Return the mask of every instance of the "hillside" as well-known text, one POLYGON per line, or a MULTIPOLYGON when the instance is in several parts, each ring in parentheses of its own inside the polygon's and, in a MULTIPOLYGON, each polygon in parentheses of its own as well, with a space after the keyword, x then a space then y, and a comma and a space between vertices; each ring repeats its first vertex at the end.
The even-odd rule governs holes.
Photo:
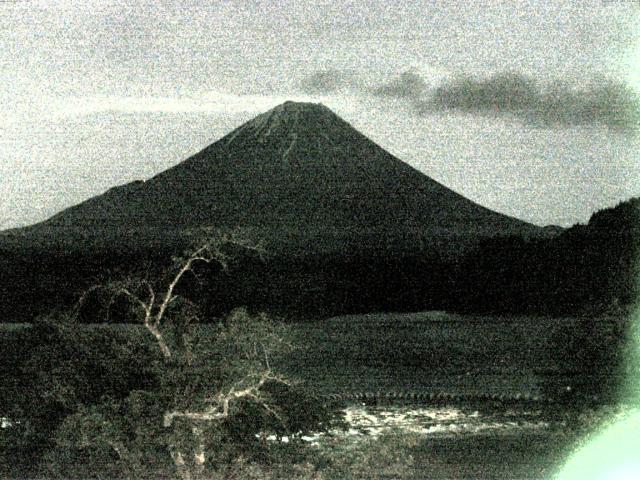
POLYGON ((67 304, 104 272, 125 272, 145 262, 156 265, 184 247, 186 233, 204 227, 245 229, 247 236, 263 241, 271 257, 266 265, 245 264, 216 291, 218 311, 241 303, 288 312, 292 309, 319 315, 377 310, 415 310, 429 307, 448 308, 456 294, 451 287, 451 260, 483 240, 511 235, 534 239, 558 233, 484 208, 438 183, 382 149, 328 109, 320 104, 286 102, 246 123, 192 157, 150 179, 116 187, 30 227, 7 231, 0 235, 0 265, 6 273, 0 287, 3 299, 0 315, 22 319, 67 304))
POLYGON ((521 238, 488 239, 466 254, 465 258, 459 265, 457 285, 460 305, 470 311, 501 312, 524 312, 591 315, 604 312, 618 314, 625 312, 637 301, 639 290, 640 262, 640 198, 633 198, 594 213, 586 225, 575 225, 554 238, 525 240, 521 238))
POLYGON ((113 233, 125 230, 133 238, 133 230, 168 232, 203 226, 228 227, 249 227, 272 242, 288 238, 290 243, 311 241, 330 251, 340 250, 343 242, 374 243, 383 237, 386 243, 396 244, 428 237, 468 237, 510 234, 543 235, 544 230, 516 219, 492 211, 474 203, 414 169, 376 145, 327 108, 317 104, 287 102, 251 120, 192 157, 146 181, 137 181, 115 188, 59 213, 43 223, 12 233, 28 236, 45 236, 49 239, 99 235, 122 241, 127 237, 113 233))

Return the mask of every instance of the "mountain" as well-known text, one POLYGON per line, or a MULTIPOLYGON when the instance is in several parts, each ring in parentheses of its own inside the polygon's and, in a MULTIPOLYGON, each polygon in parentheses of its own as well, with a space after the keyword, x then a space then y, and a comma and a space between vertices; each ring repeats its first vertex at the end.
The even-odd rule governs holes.
POLYGON ((286 102, 246 123, 198 153, 150 179, 122 185, 65 210, 39 224, 0 233, 0 268, 4 273, 0 285, 0 316, 23 320, 68 304, 102 273, 126 271, 143 262, 156 265, 184 248, 186 232, 203 227, 246 229, 246 236, 262 240, 271 256, 267 264, 247 264, 214 291, 210 289, 201 295, 215 298, 216 309, 243 305, 324 315, 343 312, 447 308, 456 301, 456 290, 450 286, 456 257, 485 239, 513 235, 529 238, 547 237, 557 233, 490 210, 461 196, 391 155, 321 104, 286 102))
POLYGON ((85 238, 99 231, 98 238, 104 237, 104 231, 140 230, 167 233, 202 226, 227 227, 251 227, 271 241, 286 238, 306 244, 310 241, 331 250, 346 239, 353 243, 384 241, 391 244, 429 237, 469 237, 513 234, 544 235, 543 229, 485 208, 452 191, 393 156, 364 136, 322 104, 286 102, 246 123, 192 157, 146 181, 137 181, 118 187, 59 213, 43 223, 24 229, 22 233, 34 234, 39 231, 48 237, 80 235, 85 238))

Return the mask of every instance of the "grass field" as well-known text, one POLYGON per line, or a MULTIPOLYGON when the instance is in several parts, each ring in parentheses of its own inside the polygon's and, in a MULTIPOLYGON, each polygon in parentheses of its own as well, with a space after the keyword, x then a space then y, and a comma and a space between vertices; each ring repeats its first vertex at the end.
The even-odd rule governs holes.
MULTIPOLYGON (((315 391, 325 394, 357 392, 435 392, 453 394, 493 393, 508 395, 538 395, 551 382, 559 392, 580 382, 597 380, 585 374, 581 357, 563 354, 563 348, 570 348, 572 333, 581 325, 580 320, 569 318, 460 316, 437 312, 426 312, 414 314, 377 314, 346 316, 291 324, 294 342, 299 348, 276 361, 281 369, 302 380, 315 391)), ((449 431, 444 435, 390 431, 379 436, 341 437, 321 443, 322 454, 332 460, 324 470, 325 478, 461 479, 466 478, 549 478, 563 462, 577 437, 564 433, 565 426, 573 427, 574 418, 564 413, 549 423, 545 413, 534 413, 548 425, 542 428, 519 428, 537 406, 494 406, 503 424, 505 414, 514 415, 515 429, 503 428, 493 431, 449 431)), ((596 319, 592 331, 596 342, 609 337, 616 328, 616 319, 596 319)), ((147 338, 142 326, 122 325, 87 325, 80 328, 129 330, 132 337, 147 338)), ((0 324, 0 339, 7 339, 25 324, 0 324)), ((488 413, 485 418, 494 419, 495 413, 488 413)), ((205 333, 209 326, 199 326, 205 333)))
MULTIPOLYGON (((338 317, 321 321, 297 324, 293 327, 299 349, 283 361, 283 367, 323 392, 384 391, 441 392, 452 394, 470 394, 539 395, 543 384, 556 383, 559 390, 583 381, 596 381, 586 370, 585 359, 578 355, 562 354, 572 348, 573 336, 581 321, 573 318, 460 316, 434 312, 413 314, 376 314, 338 317)), ((593 342, 605 342, 616 328, 616 319, 596 319, 593 342)))
MULTIPOLYGON (((322 320, 292 323, 291 328, 296 349, 285 357, 277 360, 278 366, 292 376, 302 380, 319 393, 388 392, 409 392, 459 394, 472 394, 540 396, 543 385, 555 384, 558 391, 579 386, 579 382, 600 381, 589 372, 584 358, 570 350, 575 343, 574 335, 582 321, 574 318, 458 315, 439 312, 423 312, 411 314, 372 314, 343 316, 322 320)), ((608 317, 589 321, 595 322, 590 342, 604 344, 616 334, 617 319, 608 317)), ((80 328, 101 328, 130 329, 143 336, 142 326, 117 325, 84 326, 80 328)), ((0 324, 0 336, 11 335, 12 330, 23 328, 25 324, 0 324)))

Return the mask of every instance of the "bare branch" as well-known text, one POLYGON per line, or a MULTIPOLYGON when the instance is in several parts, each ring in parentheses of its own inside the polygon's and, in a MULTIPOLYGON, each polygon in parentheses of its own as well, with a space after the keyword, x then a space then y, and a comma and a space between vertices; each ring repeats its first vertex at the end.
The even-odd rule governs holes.
POLYGON ((270 366, 268 356, 267 350, 262 342, 260 342, 260 344, 262 348, 264 354, 265 364, 268 370, 270 370, 270 366))
POLYGON ((180 269, 168 286, 158 312, 156 315, 155 320, 156 326, 160 325, 163 319, 166 309, 171 302, 175 300, 174 290, 184 275, 191 270, 194 263, 201 261, 209 264, 213 259, 202 254, 207 251, 208 247, 207 245, 201 247, 191 256, 187 260, 180 269))
POLYGON ((147 320, 151 315, 151 306, 148 304, 143 302, 138 296, 134 294, 128 289, 123 287, 118 292, 125 295, 133 302, 138 304, 142 308, 145 313, 145 324, 147 320))
POLYGON ((101 285, 93 285, 84 291, 78 300, 75 304, 72 309, 73 314, 77 316, 80 312, 80 311, 90 294, 103 288, 105 288, 101 285))
POLYGON ((202 411, 174 411, 165 413, 163 424, 166 427, 170 427, 175 418, 183 418, 195 421, 218 421, 228 417, 231 403, 243 398, 251 398, 281 421, 280 417, 268 403, 263 398, 259 392, 266 382, 271 381, 291 385, 291 382, 283 376, 273 374, 270 370, 265 370, 251 385, 237 390, 239 384, 246 383, 248 377, 239 382, 234 385, 225 393, 220 392, 213 398, 206 399, 206 401, 213 402, 213 405, 202 411))

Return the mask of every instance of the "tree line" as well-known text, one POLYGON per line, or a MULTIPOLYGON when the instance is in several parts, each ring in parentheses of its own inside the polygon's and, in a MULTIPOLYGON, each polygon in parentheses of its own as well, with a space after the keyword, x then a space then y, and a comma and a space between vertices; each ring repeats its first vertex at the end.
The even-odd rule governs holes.
MULTIPOLYGON (((369 312, 439 310, 496 314, 576 315, 625 311, 635 301, 640 237, 639 199, 633 199, 594 214, 587 225, 576 225, 551 238, 502 237, 485 239, 458 255, 447 255, 437 250, 396 251, 390 250, 369 251, 365 249, 304 256, 281 253, 259 258, 251 252, 240 252, 233 268, 223 272, 216 266, 201 268, 198 281, 190 280, 182 286, 184 297, 198 298, 211 318, 227 312, 238 305, 291 318, 320 318, 343 314, 369 312), (224 275, 224 282, 217 281, 218 275, 224 275)), ((73 251, 8 251, 0 252, 3 280, 0 284, 0 317, 6 321, 25 321, 56 308, 73 304, 82 293, 100 278, 133 275, 166 268, 168 259, 180 252, 180 247, 169 244, 146 248, 99 252, 73 251)), ((85 321, 99 321, 97 317, 86 312, 85 321)))

